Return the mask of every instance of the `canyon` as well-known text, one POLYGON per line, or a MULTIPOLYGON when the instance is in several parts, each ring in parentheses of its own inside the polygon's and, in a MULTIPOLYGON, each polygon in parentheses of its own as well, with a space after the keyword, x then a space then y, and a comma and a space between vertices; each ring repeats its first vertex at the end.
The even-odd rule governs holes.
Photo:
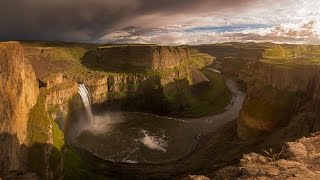
MULTIPOLYGON (((218 179, 282 178, 294 176, 301 178, 318 178, 318 144, 320 125, 320 66, 316 64, 271 61, 263 58, 263 51, 275 45, 271 44, 238 43, 211 45, 170 47, 153 45, 125 45, 111 46, 105 45, 44 42, 2 42, 0 46, 0 81, 4 86, 1 91, 0 152, 0 177, 4 179, 32 178, 49 179, 70 179, 80 177, 106 179, 110 178, 129 179, 196 179, 200 175, 218 179), (127 118, 122 125, 128 129, 133 124, 135 129, 142 125, 146 129, 156 125, 145 125, 148 121, 135 124, 141 119, 155 119, 157 123, 166 122, 163 128, 170 132, 180 128, 185 137, 175 134, 171 135, 181 138, 196 139, 187 153, 168 162, 148 163, 113 162, 85 149, 74 146, 69 140, 70 132, 84 108, 78 93, 79 84, 84 84, 90 92, 94 113, 128 111, 127 118), (135 111, 148 114, 138 116, 139 120, 133 118, 135 111), (191 134, 200 128, 201 134, 191 134)), ((139 146, 143 143, 159 149, 160 157, 166 151, 171 152, 165 135, 152 136, 152 131, 140 131, 143 136, 143 140, 135 140, 139 146)), ((124 135, 121 127, 118 134, 124 135)), ((109 116, 116 118, 116 113, 109 116)))

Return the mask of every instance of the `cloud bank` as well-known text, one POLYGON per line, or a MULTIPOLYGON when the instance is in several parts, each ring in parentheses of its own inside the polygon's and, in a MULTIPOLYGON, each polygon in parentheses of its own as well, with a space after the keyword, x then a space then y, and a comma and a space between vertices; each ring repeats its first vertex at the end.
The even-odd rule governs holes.
POLYGON ((295 43, 306 43, 315 44, 319 43, 320 29, 319 20, 320 14, 317 8, 320 4, 318 0, 199 0, 104 0, 18 0, 2 1, 0 8, 0 40, 56 40, 107 43, 150 43, 175 45, 176 44, 199 44, 232 41, 265 41, 295 43))

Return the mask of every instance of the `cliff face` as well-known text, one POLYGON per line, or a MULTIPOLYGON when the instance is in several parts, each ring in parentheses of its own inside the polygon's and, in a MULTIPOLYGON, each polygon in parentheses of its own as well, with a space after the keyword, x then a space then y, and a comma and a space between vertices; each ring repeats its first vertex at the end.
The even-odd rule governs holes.
POLYGON ((93 51, 88 52, 84 58, 85 64, 92 67, 96 67, 108 70, 121 69, 130 68, 127 70, 131 71, 136 68, 139 69, 167 69, 172 68, 181 64, 185 62, 189 59, 189 51, 187 48, 177 47, 151 46, 118 46, 114 47, 101 48, 93 51))
POLYGON ((259 61, 249 64, 247 69, 240 74, 240 78, 246 82, 250 82, 259 81, 266 85, 271 85, 271 86, 280 90, 297 91, 305 92, 309 91, 309 88, 320 71, 320 67, 316 66, 304 65, 298 64, 300 65, 290 65, 272 64, 264 62, 259 61))
MULTIPOLYGON (((247 84, 247 96, 238 119, 238 135, 243 139, 250 139, 264 132, 269 132, 279 127, 284 126, 295 116, 299 116, 305 108, 305 104, 310 101, 315 104, 319 104, 319 81, 320 67, 303 65, 286 65, 274 64, 258 61, 250 64, 247 69, 240 74, 240 78, 247 84)), ((319 107, 315 106, 314 107, 310 107, 315 114, 319 112, 319 107)), ((310 127, 310 129, 317 129, 317 127, 310 127)), ((314 124, 313 126, 318 126, 314 124)))
POLYGON ((176 48, 171 47, 167 47, 160 46, 153 48, 152 57, 152 69, 165 69, 172 68, 181 64, 185 62, 189 59, 189 52, 187 48, 175 47, 176 48))
POLYGON ((151 78, 155 76, 159 78, 160 86, 164 86, 169 83, 175 81, 175 79, 181 79, 185 78, 187 79, 191 78, 191 72, 187 67, 182 69, 173 71, 169 71, 163 74, 121 74, 114 74, 95 76, 88 78, 82 80, 89 89, 91 94, 92 102, 97 104, 112 100, 122 99, 139 93, 141 89, 139 89, 146 80, 151 78))
POLYGON ((137 91, 138 85, 146 78, 143 76, 118 74, 120 75, 109 75, 92 77, 84 80, 85 85, 89 88, 91 94, 92 102, 95 103, 101 103, 105 102, 109 100, 113 100, 119 98, 125 98, 126 96, 129 92, 133 93, 137 91))
POLYGON ((0 82, 2 86, 0 93, 0 137, 1 141, 0 150, 0 174, 4 174, 14 170, 18 170, 24 166, 22 161, 25 155, 20 146, 25 143, 27 136, 27 128, 28 114, 30 110, 36 103, 39 92, 38 85, 35 74, 28 60, 24 56, 23 50, 18 42, 7 42, 5 43, 0 43, 0 82))
MULTIPOLYGON (((56 106, 61 107, 68 105, 68 103, 72 98, 73 96, 77 94, 78 88, 78 84, 75 82, 64 79, 60 73, 56 74, 55 73, 55 78, 46 81, 47 87, 46 85, 45 100, 46 109, 48 109, 48 107, 56 106)), ((67 109, 64 110, 67 111, 67 109)))
POLYGON ((29 113, 28 128, 28 166, 31 171, 35 172, 43 179, 60 179, 63 177, 64 159, 65 155, 64 136, 63 131, 71 109, 71 99, 77 94, 78 88, 78 83, 66 79, 59 73, 57 74, 53 74, 41 80, 44 86, 41 88, 37 103, 29 113))
MULTIPOLYGON (((1 100, 0 113, 0 176, 6 179, 15 179, 20 178, 24 179, 25 175, 31 177, 29 173, 23 173, 26 171, 34 171, 44 179, 60 178, 55 175, 61 174, 63 166, 63 146, 64 144, 63 135, 54 120, 65 116, 68 111, 68 103, 77 92, 78 87, 77 83, 66 80, 61 74, 52 74, 38 82, 36 75, 28 59, 26 59, 21 45, 17 42, 7 42, 5 43, 0 43, 0 82, 3 86, 0 92, 0 102, 1 100), (39 86, 42 86, 40 94, 39 86)), ((37 175, 31 174, 33 178, 37 175)))

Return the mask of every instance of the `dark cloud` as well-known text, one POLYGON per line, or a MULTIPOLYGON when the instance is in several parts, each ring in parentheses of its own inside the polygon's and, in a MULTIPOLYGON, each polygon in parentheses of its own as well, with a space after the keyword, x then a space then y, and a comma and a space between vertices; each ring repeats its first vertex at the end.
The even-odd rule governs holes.
POLYGON ((174 20, 177 15, 181 16, 209 12, 226 9, 231 9, 235 12, 249 5, 250 0, 3 0, 0 5, 0 21, 1 25, 0 32, 0 40, 18 40, 22 39, 55 40, 80 41, 95 41, 108 33, 123 29, 130 31, 134 34, 141 34, 149 32, 169 23, 174 20), (150 15, 150 18, 143 18, 150 15))

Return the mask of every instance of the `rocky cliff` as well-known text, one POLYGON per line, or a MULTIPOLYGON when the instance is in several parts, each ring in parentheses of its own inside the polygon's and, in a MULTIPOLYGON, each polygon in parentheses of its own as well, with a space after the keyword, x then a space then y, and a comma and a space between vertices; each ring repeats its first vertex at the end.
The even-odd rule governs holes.
MULTIPOLYGON (((285 126, 289 121, 303 111, 305 111, 307 102, 311 102, 315 104, 319 104, 319 80, 320 68, 319 66, 284 64, 273 64, 261 61, 257 61, 250 64, 247 69, 240 74, 240 78, 247 84, 247 96, 238 119, 238 135, 244 139, 249 139, 264 132, 269 132, 277 128, 285 126)), ((319 113, 318 107, 314 106, 307 109, 312 109, 311 113, 319 113)), ((309 129, 318 129, 312 127, 309 129)))
POLYGON ((59 179, 63 178, 64 159, 65 155, 64 128, 68 118, 71 107, 71 100, 77 95, 78 87, 78 83, 65 79, 61 74, 52 74, 46 78, 42 79, 43 87, 41 87, 39 97, 37 103, 29 113, 28 126, 28 166, 31 171, 35 172, 43 179, 59 179))
POLYGON ((153 71, 149 73, 126 74, 124 73, 113 73, 97 75, 93 75, 79 80, 85 84, 89 89, 91 94, 92 102, 98 104, 103 103, 107 101, 117 100, 125 98, 129 96, 133 96, 139 94, 141 91, 141 87, 146 80, 150 79, 155 78, 159 79, 159 83, 158 86, 164 86, 169 83, 173 82, 178 79, 191 79, 192 74, 190 69, 186 66, 179 66, 172 69, 162 70, 153 71))
POLYGON ((125 98, 128 94, 129 93, 136 93, 138 90, 138 86, 148 77, 141 75, 136 75, 116 74, 109 74, 111 75, 96 76, 84 79, 83 81, 89 89, 91 94, 92 102, 97 104, 106 102, 107 101, 115 100, 121 98, 125 98))
POLYGON ((274 64, 266 62, 260 61, 256 61, 248 65, 247 69, 240 74, 240 78, 249 83, 254 83, 254 81, 258 81, 262 82, 266 85, 271 85, 271 86, 280 90, 296 91, 305 92, 309 91, 310 86, 312 86, 315 76, 320 73, 320 67, 316 65, 289 64, 274 64))
POLYGON ((145 46, 119 46, 100 48, 96 50, 87 52, 85 57, 83 59, 85 64, 90 67, 95 67, 101 69, 110 70, 114 70, 125 69, 129 71, 151 69, 156 70, 154 69, 160 70, 167 69, 175 67, 180 65, 185 62, 189 59, 189 51, 187 48, 179 47, 175 47, 155 46, 147 45, 145 46))
POLYGON ((15 170, 20 170, 25 168, 24 159, 26 155, 21 146, 25 146, 27 135, 27 130, 28 114, 31 108, 36 104, 39 91, 38 85, 35 74, 28 60, 24 56, 23 49, 18 42, 7 42, 3 43, 0 43, 0 82, 2 86, 0 93, 0 135, 0 175, 15 170))
POLYGON ((0 177, 7 179, 12 179, 37 178, 37 174, 43 179, 60 179, 62 175, 64 150, 63 151, 64 143, 63 134, 54 120, 55 119, 64 119, 68 111, 70 99, 77 93, 78 86, 76 82, 73 82, 66 79, 59 73, 50 75, 44 78, 37 80, 36 74, 29 60, 25 58, 24 50, 18 42, 6 42, 0 44, 0 81, 3 86, 0 92, 0 99, 1 103, 0 110, 0 177), (38 174, 30 173, 25 172, 35 172, 38 174))

